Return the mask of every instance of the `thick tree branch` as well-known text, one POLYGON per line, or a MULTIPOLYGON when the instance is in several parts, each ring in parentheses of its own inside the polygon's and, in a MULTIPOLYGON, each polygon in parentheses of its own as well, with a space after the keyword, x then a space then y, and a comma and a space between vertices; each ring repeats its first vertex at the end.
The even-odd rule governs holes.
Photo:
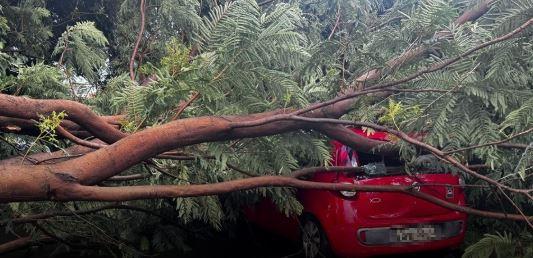
POLYGON ((23 237, 0 245, 0 254, 1 254, 17 250, 23 248, 27 246, 31 243, 31 237, 27 236, 29 237, 23 237))
POLYGON ((489 11, 490 7, 495 1, 496 0, 484 0, 478 4, 473 8, 468 10, 455 20, 454 23, 458 25, 461 25, 467 22, 476 20, 489 11))
POLYGON ((96 114, 88 107, 78 102, 66 100, 38 100, 21 97, 12 96, 4 94, 0 94, 0 115, 15 118, 39 120, 39 115, 48 115, 54 111, 59 112, 64 111, 68 114, 68 119, 81 126, 95 136, 108 143, 112 143, 124 137, 126 134, 114 127, 101 117, 96 114))
POLYGON ((393 144, 376 140, 373 140, 355 133, 349 129, 341 125, 322 124, 318 125, 316 129, 322 133, 330 138, 338 140, 344 144, 349 146, 354 149, 362 152, 369 153, 386 156, 398 156, 399 152, 398 147, 393 144))
MULTIPOLYGON (((328 101, 316 104, 306 108, 290 112, 282 110, 240 117, 203 117, 191 119, 185 119, 166 124, 156 128, 151 128, 138 133, 133 137, 128 137, 109 147, 87 155, 78 164, 71 161, 64 162, 62 167, 67 169, 78 168, 74 173, 83 183, 93 184, 116 174, 141 161, 177 147, 211 141, 229 140, 239 138, 256 137, 276 134, 298 129, 310 128, 309 124, 292 121, 282 121, 296 115, 305 114, 310 117, 338 117, 348 111, 354 102, 350 98, 365 94, 380 92, 382 88, 385 88, 412 80, 422 75, 448 66, 480 49, 505 40, 519 33, 532 23, 533 19, 530 19, 520 27, 505 35, 484 43, 438 65, 418 72, 398 81, 375 85, 364 91, 347 94, 328 101), (129 153, 132 146, 143 145, 133 153, 129 153), (118 163, 114 157, 126 157, 118 163), (153 140, 147 145, 145 140, 153 140), (160 137, 162 132, 166 137, 160 137), (85 164, 78 167, 82 161, 85 164), (103 164, 97 167, 93 164, 103 164), (101 171, 96 175, 94 171, 101 171)), ((106 134, 101 135, 110 140, 116 140, 122 138, 125 134, 104 123, 96 123, 97 127, 106 127, 103 131, 116 133, 111 137, 106 134)), ((21 100, 11 96, 0 95, 0 108, 3 103, 6 108, 10 108, 1 98, 11 102, 21 100)), ((88 108, 76 102, 66 102, 75 106, 79 105, 87 110, 88 108)), ((89 110, 86 114, 92 114, 95 121, 100 121, 96 115, 89 110)), ((58 104, 52 100, 46 100, 45 103, 58 104)), ((31 112, 25 115, 31 117, 36 115, 31 112)), ((33 101, 39 103, 39 101, 24 99, 26 101, 33 101)), ((74 118, 79 115, 74 112, 70 112, 75 114, 74 118)), ((103 133, 95 131, 94 134, 103 133)), ((79 124, 84 124, 75 120, 79 124)))

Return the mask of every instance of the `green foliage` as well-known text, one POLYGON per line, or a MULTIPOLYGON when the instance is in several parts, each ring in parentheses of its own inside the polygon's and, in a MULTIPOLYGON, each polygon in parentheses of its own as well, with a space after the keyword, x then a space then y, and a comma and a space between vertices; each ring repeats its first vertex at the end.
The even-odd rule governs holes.
POLYGON ((69 88, 65 81, 65 78, 58 68, 41 63, 39 63, 29 67, 20 67, 18 70, 18 74, 16 78, 10 76, 4 83, 4 87, 13 91, 17 94, 25 95, 36 98, 55 99, 69 99, 69 88))
MULTIPOLYGON (((201 18, 199 13, 201 9, 201 4, 207 4, 206 0, 203 2, 195 0, 152 0, 147 4, 150 6, 156 6, 159 8, 147 8, 146 12, 146 16, 148 20, 145 26, 144 40, 141 43, 139 51, 140 55, 143 59, 143 63, 136 62, 135 66, 141 66, 145 63, 158 63, 165 53, 167 43, 174 38, 180 38, 185 45, 191 45, 193 37, 197 31, 201 23, 201 18)), ((111 61, 112 71, 114 76, 120 75, 128 70, 129 60, 131 56, 133 47, 139 30, 140 19, 139 4, 139 0, 122 0, 118 6, 118 9, 115 26, 113 30, 113 42, 110 47, 116 55, 111 61)))
POLYGON ((74 69, 81 75, 91 82, 97 82, 100 78, 102 69, 106 63, 107 55, 104 47, 109 43, 101 31, 96 28, 94 22, 86 21, 77 23, 73 26, 69 26, 58 40, 53 52, 53 55, 60 55, 59 60, 60 65, 65 65, 66 69, 74 69))
POLYGON ((378 119, 379 123, 392 125, 398 129, 400 123, 404 123, 414 118, 419 116, 421 111, 417 105, 409 107, 405 107, 401 102, 397 102, 393 99, 390 99, 388 105, 385 109, 385 114, 378 119))
MULTIPOLYGON (((146 10, 147 20, 135 64, 136 78, 132 81, 126 73, 140 23, 139 0, 97 1, 98 10, 84 10, 90 1, 76 1, 69 13, 61 13, 67 7, 53 1, 36 0, 0 1, 0 88, 3 93, 41 98, 73 98, 90 105, 100 114, 122 114, 127 116, 120 129, 131 133, 170 121, 181 103, 197 92, 201 95, 187 107, 180 118, 208 115, 238 115, 284 108, 293 109, 335 97, 341 91, 348 89, 357 77, 369 70, 382 68, 382 74, 365 85, 399 79, 440 61, 449 59, 482 43, 507 33, 532 16, 533 5, 530 0, 494 1, 488 13, 475 21, 458 26, 452 20, 479 1, 444 0, 276 1, 260 6, 254 0, 218 1, 175 0, 150 0, 146 10), (413 49, 424 49, 424 55, 410 60, 388 61, 413 49), (63 55, 60 68, 54 66, 63 55), (52 57, 49 47, 55 45, 52 57)), ((444 69, 424 75, 397 87, 411 90, 438 89, 433 92, 396 92, 382 99, 363 96, 343 118, 379 123, 408 132, 423 132, 425 142, 447 151, 501 140, 532 127, 533 99, 533 31, 529 28, 512 39, 481 50, 444 69)), ((190 229, 202 228, 222 230, 231 223, 239 220, 242 208, 266 197, 272 199, 282 213, 289 216, 301 213, 303 208, 296 198, 294 188, 262 188, 215 197, 183 198, 169 200, 128 202, 166 216, 165 220, 125 210, 112 210, 66 219, 51 219, 45 227, 60 237, 76 239, 83 243, 105 245, 100 253, 139 257, 141 251, 157 253, 180 247, 185 250, 190 229)), ((177 151, 194 155, 196 159, 181 161, 155 159, 152 165, 136 165, 123 173, 150 175, 136 184, 193 184, 212 183, 244 178, 253 175, 285 175, 302 166, 328 165, 330 158, 329 140, 315 132, 297 131, 263 138, 207 143, 185 147, 177 151)), ((510 186, 530 189, 533 184, 531 173, 533 136, 529 134, 515 138, 510 142, 530 145, 528 149, 511 150, 490 146, 454 153, 454 157, 466 163, 483 163, 490 166, 481 173, 510 186)), ((475 233, 464 257, 513 256, 531 256, 531 238, 513 233, 521 231, 518 224, 473 218, 468 230, 475 233), (487 232, 514 232, 510 234, 480 235, 487 232)), ((55 129, 64 116, 53 113, 39 121, 40 134, 37 138, 1 134, 0 156, 8 157, 32 150, 48 151, 64 147, 66 143, 56 137, 55 129)), ((98 207, 101 203, 78 202, 74 203, 25 203, 5 207, 10 216, 50 211, 70 211, 98 207)), ((469 203, 481 209, 514 211, 515 207, 506 202, 500 193, 478 188, 467 190, 469 203)), ((407 143, 399 141, 402 158, 412 164, 420 163, 420 152, 407 143)), ((510 196, 527 214, 531 214, 531 202, 522 197, 510 196)), ((432 159, 431 166, 455 173, 459 171, 432 159)), ((477 179, 466 176, 467 183, 482 184, 477 179)), ((109 182, 114 185, 130 185, 122 182, 109 182)), ((26 232, 37 234, 29 225, 26 232)))
POLYGON ((187 71, 189 66, 190 66, 189 61, 189 54, 191 50, 185 47, 181 42, 174 38, 167 44, 166 50, 166 54, 161 60, 161 66, 168 70, 169 75, 173 77, 179 76, 182 71, 187 71))
POLYGON ((533 255, 533 251, 531 235, 529 235, 529 239, 519 239, 513 238, 512 234, 505 232, 501 234, 497 232, 495 235, 489 234, 485 234, 485 236, 476 243, 468 247, 465 251, 463 258, 485 258, 494 257, 498 258, 517 257, 515 258, 529 257, 533 255))
POLYGON ((51 16, 51 12, 46 7, 46 1, 42 0, 27 0, 15 1, 16 3, 12 5, 6 0, 1 1, 3 15, 7 20, 7 26, 9 30, 5 39, 8 46, 14 46, 21 51, 21 53, 30 57, 42 57, 48 54, 47 52, 50 46, 50 39, 52 35, 50 20, 51 16))
POLYGON ((197 89, 207 96, 208 104, 210 108, 224 114, 246 111, 255 112, 295 104, 299 106, 308 103, 300 86, 294 80, 291 74, 291 70, 298 69, 302 62, 309 56, 305 49, 306 39, 304 35, 296 30, 300 24, 301 12, 294 6, 286 4, 279 4, 271 11, 262 14, 255 1, 246 0, 232 2, 213 8, 208 17, 204 17, 204 22, 198 34, 197 41, 202 53, 202 57, 208 65, 202 72, 214 76, 206 87, 197 89))

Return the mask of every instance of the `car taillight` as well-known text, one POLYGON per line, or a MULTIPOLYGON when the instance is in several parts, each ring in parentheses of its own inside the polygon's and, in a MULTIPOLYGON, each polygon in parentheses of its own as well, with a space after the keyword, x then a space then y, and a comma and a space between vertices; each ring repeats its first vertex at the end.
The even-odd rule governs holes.
POLYGON ((465 180, 461 175, 459 178, 459 185, 462 187, 466 186, 465 185, 465 180))
POLYGON ((367 242, 366 235, 366 231, 360 231, 359 234, 359 238, 360 242, 365 243, 367 242))
POLYGON ((454 187, 449 185, 445 187, 446 193, 446 195, 445 195, 447 199, 452 199, 454 196, 454 187))
POLYGON ((466 183, 465 184, 465 179, 461 176, 459 176, 459 181, 458 179, 460 187, 458 188, 462 191, 464 191, 466 183))

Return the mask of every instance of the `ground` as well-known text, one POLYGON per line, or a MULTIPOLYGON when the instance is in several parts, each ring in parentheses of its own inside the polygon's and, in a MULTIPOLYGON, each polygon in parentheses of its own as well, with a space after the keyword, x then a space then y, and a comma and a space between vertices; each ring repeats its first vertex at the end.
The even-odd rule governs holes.
MULTIPOLYGON (((211 238, 199 240, 191 244, 191 251, 186 253, 176 252, 169 252, 154 257, 161 258, 179 257, 182 258, 209 258, 213 257, 226 258, 302 258, 302 253, 297 243, 295 243, 252 227, 245 226, 241 228, 233 234, 224 233, 214 234, 211 238)), ((64 258, 79 257, 80 254, 74 252, 55 256, 51 256, 53 248, 47 247, 42 248, 35 248, 31 250, 18 251, 6 256, 5 258, 34 258, 49 257, 64 258)), ((439 252, 423 253, 402 255, 384 256, 378 258, 423 258, 427 257, 438 258, 450 258, 461 257, 457 252, 453 253, 444 251, 439 252)), ((104 258, 104 256, 97 258, 104 258)))

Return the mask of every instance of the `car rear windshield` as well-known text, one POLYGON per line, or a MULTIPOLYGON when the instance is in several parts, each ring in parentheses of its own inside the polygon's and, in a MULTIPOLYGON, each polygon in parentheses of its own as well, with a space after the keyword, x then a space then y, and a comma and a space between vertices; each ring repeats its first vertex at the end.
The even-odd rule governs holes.
POLYGON ((405 163, 398 157, 388 157, 364 153, 358 153, 359 157, 359 161, 361 165, 362 166, 367 165, 373 163, 378 163, 382 162, 384 163, 386 167, 402 167, 405 163))

